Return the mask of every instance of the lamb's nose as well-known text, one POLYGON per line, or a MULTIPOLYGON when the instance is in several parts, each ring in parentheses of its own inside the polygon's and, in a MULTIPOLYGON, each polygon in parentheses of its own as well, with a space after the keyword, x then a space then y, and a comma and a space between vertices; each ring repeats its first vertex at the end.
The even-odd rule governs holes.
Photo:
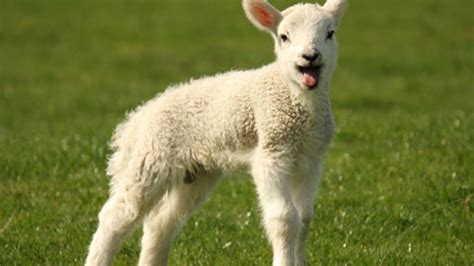
POLYGON ((321 53, 320 55, 319 51, 315 51, 311 54, 304 54, 302 57, 308 61, 312 63, 313 62, 318 60, 319 58, 320 60, 321 53))

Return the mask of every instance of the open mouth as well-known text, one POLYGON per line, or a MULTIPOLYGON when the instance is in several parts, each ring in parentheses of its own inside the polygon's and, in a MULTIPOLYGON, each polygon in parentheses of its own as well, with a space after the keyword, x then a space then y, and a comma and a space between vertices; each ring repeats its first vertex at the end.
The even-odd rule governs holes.
POLYGON ((321 68, 322 70, 322 65, 316 65, 314 66, 297 66, 298 70, 302 75, 302 83, 307 87, 311 89, 312 89, 318 86, 320 78, 321 68))

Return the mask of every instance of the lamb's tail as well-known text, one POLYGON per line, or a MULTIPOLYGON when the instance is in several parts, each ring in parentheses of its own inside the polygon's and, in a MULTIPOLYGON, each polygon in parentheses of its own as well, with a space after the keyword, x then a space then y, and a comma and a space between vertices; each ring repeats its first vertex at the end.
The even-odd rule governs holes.
POLYGON ((118 125, 109 144, 110 148, 113 152, 109 158, 108 157, 107 175, 112 177, 125 168, 127 164, 130 159, 133 147, 137 140, 135 132, 137 128, 137 121, 131 117, 135 112, 128 114, 128 115, 126 120, 118 125))

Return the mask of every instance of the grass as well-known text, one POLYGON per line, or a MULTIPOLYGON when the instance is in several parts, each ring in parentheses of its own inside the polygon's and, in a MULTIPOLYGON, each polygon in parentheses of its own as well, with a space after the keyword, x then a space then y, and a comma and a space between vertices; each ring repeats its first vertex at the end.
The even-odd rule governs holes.
MULTIPOLYGON (((256 30, 245 20, 239 1, 169 0, 106 1, 2 0, 0 4, 0 198, 0 265, 62 265, 83 263, 88 244, 97 224, 97 213, 107 197, 108 179, 104 173, 108 141, 116 124, 124 117, 124 113, 173 83, 230 69, 255 67, 273 60, 271 38, 256 30)), ((473 3, 469 0, 450 1, 416 0, 404 3, 397 1, 353 0, 338 33, 340 48, 339 68, 330 87, 338 131, 327 159, 325 174, 315 208, 315 217, 307 250, 310 265, 356 264, 469 265, 474 264, 474 174, 472 166, 474 161, 474 34, 473 3)), ((259 221, 259 212, 251 180, 246 174, 239 173, 223 182, 212 198, 189 222, 174 243, 170 265, 269 265, 271 253, 259 221)), ((123 246, 117 258, 117 265, 135 264, 138 256, 140 232, 136 232, 123 246)), ((284 8, 294 1, 273 0, 276 7, 284 8)))

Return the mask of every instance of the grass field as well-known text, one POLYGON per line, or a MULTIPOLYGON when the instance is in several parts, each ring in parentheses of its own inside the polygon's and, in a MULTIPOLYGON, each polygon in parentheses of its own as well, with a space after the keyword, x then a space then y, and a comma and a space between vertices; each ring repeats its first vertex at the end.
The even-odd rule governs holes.
MULTIPOLYGON (((88 245, 97 223, 97 214, 108 195, 108 179, 104 173, 108 141, 115 126, 129 110, 163 90, 167 85, 194 77, 234 69, 257 67, 273 60, 271 37, 253 28, 241 12, 240 1, 170 0, 94 0, 72 1, 50 0, 0 0, 0 265, 75 265, 83 263, 88 245)), ((338 130, 327 160, 325 175, 315 207, 315 215, 307 251, 310 265, 354 264, 359 265, 474 265, 474 21, 472 0, 447 1, 431 0, 395 1, 353 0, 338 32, 340 47, 339 67, 330 88, 338 130)), ((189 222, 175 241, 169 265, 270 265, 271 253, 259 221, 259 211, 251 180, 246 174, 238 173, 223 182, 212 198, 189 222)), ((140 231, 139 229, 123 246, 117 258, 117 265, 135 264, 138 258, 140 231)), ((294 1, 272 0, 281 9, 294 1)))

